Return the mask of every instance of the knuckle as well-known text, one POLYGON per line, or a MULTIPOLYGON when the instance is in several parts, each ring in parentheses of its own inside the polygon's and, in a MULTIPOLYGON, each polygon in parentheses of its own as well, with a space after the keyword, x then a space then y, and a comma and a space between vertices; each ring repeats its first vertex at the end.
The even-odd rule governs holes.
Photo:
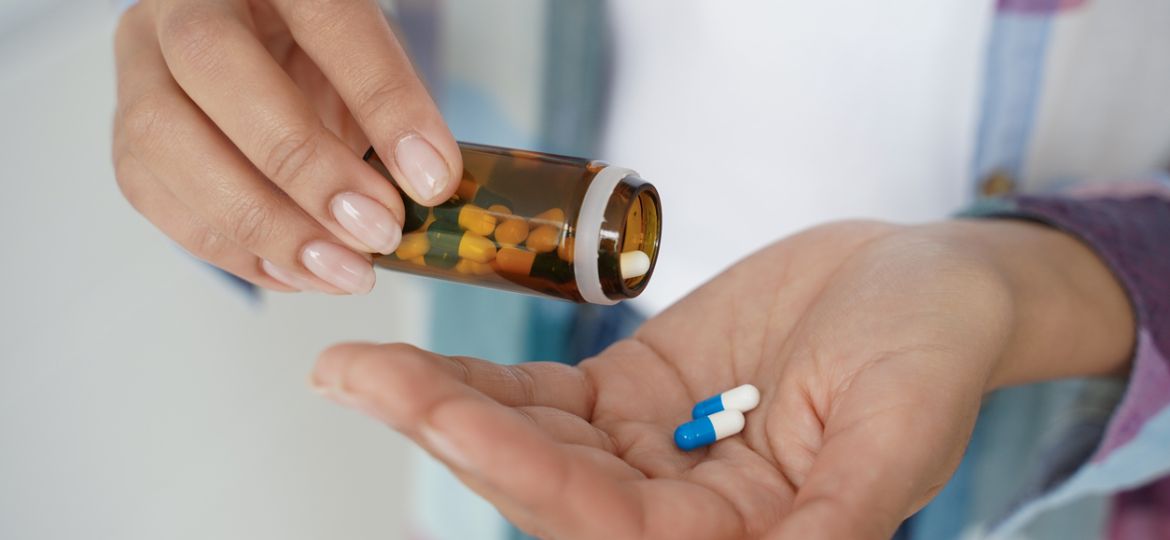
POLYGON ((200 2, 188 2, 164 16, 160 25, 159 40, 165 51, 170 51, 178 60, 199 68, 208 68, 218 62, 217 50, 227 30, 228 20, 215 8, 200 2))
POLYGON ((119 19, 114 34, 114 42, 116 47, 121 44, 130 42, 134 35, 134 27, 136 20, 138 14, 142 8, 137 5, 133 5, 125 10, 119 19))
POLYGON ((262 202, 244 199, 230 206, 225 216, 227 224, 224 229, 236 243, 254 251, 275 237, 277 224, 274 210, 262 202))
POLYGON ((384 77, 366 84, 364 90, 359 95, 359 113, 364 118, 374 118, 387 112, 408 101, 412 91, 412 85, 409 77, 402 75, 394 77, 384 77))
POLYGON ((154 141, 166 139, 164 131, 169 123, 164 119, 168 110, 167 99, 156 92, 146 92, 122 108, 120 125, 116 127, 117 132, 125 137, 125 141, 132 148, 146 147, 154 141))
POLYGON ((232 245, 231 241, 226 237, 201 223, 192 223, 188 236, 183 243, 192 254, 199 258, 212 263, 217 259, 228 252, 232 245))
POLYGON ((536 403, 537 393, 537 386, 532 374, 521 366, 509 366, 508 372, 514 379, 517 385, 517 392, 522 403, 529 404, 536 403))
POLYGON ((122 195, 131 206, 141 214, 144 210, 145 198, 141 179, 134 163, 135 158, 124 152, 114 157, 114 165, 115 181, 122 195))
POLYGON ((321 135, 317 130, 307 129, 294 129, 275 137, 276 141, 272 146, 265 161, 265 171, 271 179, 286 188, 294 188, 298 182, 307 177, 307 172, 317 159, 322 141, 321 135))

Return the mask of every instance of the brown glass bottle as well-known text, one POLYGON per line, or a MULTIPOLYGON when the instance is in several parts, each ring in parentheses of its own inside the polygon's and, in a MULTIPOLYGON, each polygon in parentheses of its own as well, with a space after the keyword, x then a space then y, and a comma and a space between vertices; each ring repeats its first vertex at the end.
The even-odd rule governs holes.
MULTIPOLYGON (((645 288, 654 270, 661 233, 661 208, 657 190, 633 171, 598 161, 460 142, 465 170, 455 197, 431 209, 414 203, 404 194, 406 217, 401 245, 394 254, 376 257, 375 264, 387 268, 436 278, 580 302, 611 304, 637 296, 645 288)), ((394 180, 372 148, 363 158, 388 179, 394 180)))

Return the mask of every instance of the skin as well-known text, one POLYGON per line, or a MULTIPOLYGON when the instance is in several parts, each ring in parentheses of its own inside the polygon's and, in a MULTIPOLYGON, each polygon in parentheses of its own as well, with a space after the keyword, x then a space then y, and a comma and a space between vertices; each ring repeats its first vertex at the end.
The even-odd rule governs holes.
POLYGON ((340 403, 361 410, 406 435, 437 458, 523 530, 544 538, 755 538, 788 539, 888 538, 900 522, 936 495, 959 464, 985 391, 1001 386, 1062 377, 1119 374, 1126 369, 1135 330, 1130 307, 1119 283, 1089 249, 1062 233, 1034 224, 1006 222, 952 222, 910 228, 871 222, 846 222, 812 229, 776 243, 748 257, 648 322, 634 335, 575 367, 546 363, 502 366, 476 359, 441 356, 406 345, 343 344, 324 351, 311 379, 314 388, 340 403), (671 434, 698 400, 746 382, 759 386, 763 398, 742 433, 691 453, 675 449, 671 434))
MULTIPOLYGON (((461 157, 453 138, 374 0, 142 0, 123 15, 115 39, 118 79, 118 105, 114 120, 113 156, 118 183, 128 201, 153 224, 194 255, 255 284, 279 291, 302 289, 343 292, 306 269, 302 254, 312 241, 333 243, 351 259, 369 268, 369 253, 377 251, 351 234, 337 221, 330 204, 338 194, 355 193, 371 199, 374 210, 400 231, 404 206, 395 188, 359 158, 371 143, 397 179, 404 177, 394 154, 399 142, 412 136, 427 141, 437 151, 454 179, 462 169, 461 157), (284 272, 283 282, 261 267, 264 260, 284 272)), ((430 206, 451 197, 458 182, 452 182, 433 196, 411 198, 430 206)))

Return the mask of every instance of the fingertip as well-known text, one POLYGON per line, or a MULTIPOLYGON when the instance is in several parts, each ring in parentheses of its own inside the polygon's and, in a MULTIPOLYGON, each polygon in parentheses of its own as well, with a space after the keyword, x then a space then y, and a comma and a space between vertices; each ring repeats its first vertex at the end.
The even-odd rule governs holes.
POLYGON ((454 194, 462 174, 462 160, 454 141, 449 134, 420 133, 412 131, 400 136, 392 147, 393 154, 380 154, 393 156, 393 169, 397 169, 395 176, 400 186, 413 201, 426 206, 434 206, 447 200, 454 194), (452 149, 441 149, 448 144, 452 149))

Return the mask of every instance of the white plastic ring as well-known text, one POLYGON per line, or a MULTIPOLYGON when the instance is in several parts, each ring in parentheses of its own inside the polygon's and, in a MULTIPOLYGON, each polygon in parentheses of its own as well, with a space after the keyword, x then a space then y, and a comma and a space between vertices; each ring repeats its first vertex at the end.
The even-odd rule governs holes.
POLYGON ((620 182, 627 176, 638 176, 635 171, 621 167, 607 166, 595 175, 587 190, 577 218, 574 251, 574 272, 578 291, 586 302, 603 305, 612 305, 619 302, 606 296, 602 288, 599 271, 599 255, 601 227, 605 211, 612 194, 620 182))

